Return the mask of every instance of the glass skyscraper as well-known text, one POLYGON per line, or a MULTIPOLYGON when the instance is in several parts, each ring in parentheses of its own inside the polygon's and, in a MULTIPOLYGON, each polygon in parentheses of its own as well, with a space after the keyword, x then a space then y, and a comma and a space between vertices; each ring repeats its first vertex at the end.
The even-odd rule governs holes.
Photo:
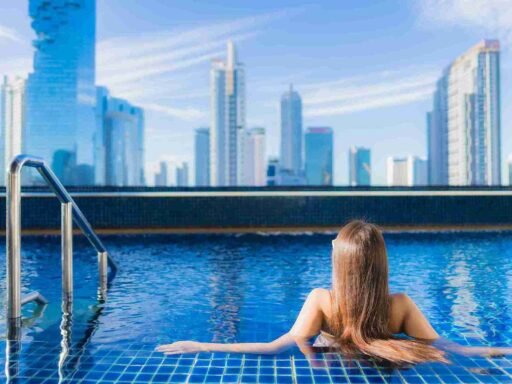
POLYGON ((95 43, 96 37, 95 22, 96 0, 75 0, 71 1, 53 0, 29 0, 29 12, 36 37, 33 43, 35 50, 33 65, 34 71, 28 76, 26 103, 26 152, 44 158, 64 184, 94 184, 93 155, 93 138, 95 130, 95 43))
POLYGON ((262 186, 266 185, 266 140, 265 129, 261 127, 256 127, 247 131, 246 135, 245 150, 245 156, 244 185, 251 186, 262 186))
POLYGON ((195 132, 195 186, 199 186, 202 187, 210 185, 210 137, 209 128, 198 128, 195 132))
POLYGON ((302 159, 303 144, 302 119, 302 101, 298 92, 294 91, 291 84, 289 90, 281 96, 281 102, 281 167, 295 175, 299 175, 302 171, 303 164, 302 159))
POLYGON ((429 178, 431 184, 468 185, 501 185, 500 112, 500 49, 498 40, 484 40, 453 61, 437 84, 432 112, 427 115, 429 147, 429 178))
POLYGON ((369 186, 371 183, 371 154, 370 149, 361 147, 356 147, 352 146, 349 151, 349 185, 354 186, 369 186))
POLYGON ((311 127, 307 129, 305 136, 305 172, 308 185, 333 185, 333 132, 331 128, 327 127, 311 127))
POLYGON ((145 184, 144 173, 144 112, 142 108, 134 106, 124 99, 110 97, 108 91, 102 87, 98 87, 97 127, 94 139, 94 145, 96 154, 95 165, 96 170, 103 170, 104 174, 96 173, 97 180, 102 180, 101 184, 112 186, 139 186, 145 184))
POLYGON ((229 42, 227 48, 227 61, 216 60, 213 62, 210 74, 211 78, 211 114, 210 151, 210 181, 212 186, 233 186, 243 183, 245 127, 245 80, 243 64, 238 62, 234 44, 229 42))

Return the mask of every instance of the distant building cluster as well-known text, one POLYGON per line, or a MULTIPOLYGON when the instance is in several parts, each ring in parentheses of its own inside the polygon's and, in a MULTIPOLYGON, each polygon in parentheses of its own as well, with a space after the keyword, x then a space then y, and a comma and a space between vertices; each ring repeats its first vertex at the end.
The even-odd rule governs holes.
MULTIPOLYGON (((291 86, 281 97, 280 156, 265 159, 265 132, 263 128, 247 131, 245 127, 245 85, 243 67, 236 59, 234 44, 228 43, 228 60, 213 62, 211 75, 212 112, 209 155, 197 143, 208 134, 206 129, 196 131, 196 185, 229 186, 241 185, 298 186, 302 185, 321 186, 333 185, 333 165, 335 157, 333 130, 329 127, 313 127, 303 128, 302 101, 300 94, 291 86), (210 159, 210 174, 215 176, 208 179, 205 171, 207 158, 210 159), (265 184, 261 178, 261 169, 266 169, 265 184)), ((500 152, 499 41, 488 40, 480 43, 456 59, 444 72, 442 77, 438 80, 433 98, 433 110, 427 114, 427 158, 416 155, 388 156, 386 174, 387 186, 468 185, 501 185, 500 152)), ((372 182, 371 152, 369 148, 352 146, 349 150, 348 167, 349 186, 370 186, 372 182)), ((512 182, 512 160, 509 164, 512 182)))
MULTIPOLYGON (((69 185, 110 185, 117 186, 144 185, 144 111, 125 100, 111 96, 106 88, 95 86, 96 0, 55 1, 47 0, 30 0, 29 9, 33 29, 37 37, 33 42, 34 49, 33 70, 26 79, 5 77, 2 84, 2 156, 1 160, 3 168, 19 153, 27 153, 44 158, 63 183, 69 185)), ((29 173, 23 182, 36 185, 41 182, 36 173, 29 173)))
MULTIPOLYGON (((263 127, 246 127, 246 85, 244 64, 239 60, 234 42, 228 42, 226 60, 213 60, 210 70, 210 126, 195 129, 193 163, 183 162, 160 161, 153 180, 146 180, 144 172, 145 138, 144 109, 112 94, 106 87, 96 85, 95 51, 96 37, 96 0, 29 0, 29 10, 35 36, 34 44, 33 72, 24 77, 5 76, 1 84, 1 149, 0 164, 4 170, 15 155, 23 153, 39 156, 46 160, 65 185, 87 185, 136 186, 145 184, 207 187, 256 186, 334 186, 334 164, 338 154, 334 146, 334 130, 329 126, 304 126, 301 94, 291 85, 282 95, 280 102, 280 132, 279 155, 268 158, 267 153, 267 130, 263 127)), ((458 185, 501 185, 500 48, 498 40, 484 40, 454 60, 443 72, 436 84, 431 111, 427 113, 427 145, 425 158, 412 154, 389 154, 386 170, 387 186, 458 185)), ((348 152, 348 185, 355 187, 372 186, 372 162, 371 149, 363 146, 351 146, 348 152)), ((37 184, 42 181, 35 172, 27 172, 23 183, 37 184)), ((508 159, 508 179, 512 184, 512 159, 508 159)))

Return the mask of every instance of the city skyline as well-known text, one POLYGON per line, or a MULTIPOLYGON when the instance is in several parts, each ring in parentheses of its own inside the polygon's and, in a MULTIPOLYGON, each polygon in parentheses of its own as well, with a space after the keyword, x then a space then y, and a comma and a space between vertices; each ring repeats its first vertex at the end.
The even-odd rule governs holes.
MULTIPOLYGON (((407 47, 407 66, 403 60, 404 55, 386 55, 383 67, 366 60, 359 73, 365 73, 373 85, 358 81, 358 69, 353 61, 364 60, 372 50, 372 41, 364 38, 372 32, 365 29, 366 23, 360 19, 350 25, 356 37, 351 40, 344 39, 341 44, 351 46, 354 58, 348 59, 349 67, 339 64, 341 47, 333 46, 329 56, 322 56, 311 44, 311 39, 303 40, 301 45, 287 52, 307 59, 306 67, 315 68, 314 62, 322 63, 321 70, 297 75, 304 66, 300 65, 288 75, 282 75, 285 69, 272 54, 277 47, 267 42, 277 25, 283 23, 292 28, 303 21, 306 13, 311 17, 328 16, 315 7, 307 12, 296 7, 277 9, 264 1, 257 9, 243 8, 233 14, 225 13, 227 9, 222 7, 204 24, 209 28, 215 20, 224 20, 224 30, 217 25, 219 31, 210 57, 191 67, 190 71, 199 75, 198 79, 208 77, 209 62, 214 57, 223 57, 222 47, 230 36, 238 44, 248 71, 248 126, 264 126, 267 132, 269 156, 279 155, 279 112, 277 108, 280 95, 292 82, 302 95, 305 106, 304 126, 325 125, 333 127, 336 133, 334 146, 336 155, 334 167, 336 184, 348 184, 347 165, 348 159, 339 153, 346 153, 349 145, 363 145, 371 148, 375 179, 371 181, 376 185, 385 183, 385 157, 392 155, 425 155, 426 142, 424 115, 431 108, 432 86, 448 63, 484 37, 500 36, 500 31, 493 31, 473 25, 468 29, 447 26, 440 20, 429 20, 436 24, 436 30, 428 29, 430 33, 444 36, 448 30, 454 29, 459 33, 450 34, 449 44, 428 51, 428 57, 409 50, 411 39, 423 36, 422 44, 432 46, 435 39, 425 37, 426 33, 416 24, 408 24, 407 28, 411 31, 411 38, 404 41, 396 38, 396 31, 385 37, 384 44, 401 44, 407 47), (364 90, 368 97, 378 91, 377 86, 394 85, 402 87, 402 81, 412 89, 421 84, 421 99, 406 103, 376 107, 366 107, 358 111, 354 106, 348 108, 344 101, 348 95, 356 101, 360 99, 356 92, 364 90), (333 121, 327 114, 341 113, 320 108, 326 100, 334 100, 347 108, 333 121), (260 95, 270 83, 279 84, 265 93, 266 103, 275 105, 265 113, 257 112, 262 104, 260 95), (410 68, 426 78, 422 83, 409 72, 410 68), (394 67, 395 58, 401 72, 399 76, 389 69, 394 67), (415 67, 420 62, 428 58, 429 66, 415 67), (255 115, 272 122, 259 124, 255 115), (357 47, 352 44, 361 41, 365 46, 357 47), (253 32, 264 27, 268 32, 253 32), (329 63, 321 61, 324 57, 329 59, 329 63), (338 88, 333 88, 335 82, 339 82, 338 88)), ((193 130, 199 126, 208 124, 208 108, 180 108, 192 118, 198 110, 207 115, 205 119, 189 119, 184 123, 156 110, 155 105, 149 105, 147 118, 148 126, 148 168, 163 157, 177 162, 192 161, 193 130), (162 146, 166 148, 166 153, 161 150, 162 146)), ((120 92, 123 88, 116 85, 122 76, 106 69, 105 48, 110 46, 112 54, 117 54, 125 48, 148 47, 139 44, 154 32, 164 33, 165 29, 154 12, 159 6, 150 2, 151 12, 146 12, 149 21, 156 17, 155 26, 139 39, 131 35, 132 44, 123 46, 126 40, 123 36, 125 25, 115 24, 106 29, 105 24, 116 5, 115 1, 109 5, 98 4, 98 78, 108 86, 112 85, 113 95, 124 97, 120 92)), ((510 132, 508 100, 509 65, 508 50, 502 53, 503 102, 502 125, 502 165, 510 152, 510 132)), ((428 10, 404 7, 399 12, 412 23, 429 17, 428 10)), ((138 73, 125 73, 126 77, 140 75, 143 82, 134 81, 131 92, 128 88, 125 96, 129 98, 139 92, 152 91, 151 87, 144 87, 149 78, 138 73)), ((187 35, 187 25, 194 27, 194 20, 190 17, 183 17, 173 24, 182 29, 175 41, 183 40, 182 32, 191 39, 191 50, 196 48, 193 35, 187 35)), ((10 25, 18 33, 14 36, 19 40, 15 50, 22 51, 23 41, 30 41, 32 37, 28 23, 22 28, 10 25)), ((196 98, 208 101, 207 82, 201 81, 201 87, 193 86, 181 100, 195 100, 193 93, 204 93, 196 98)), ((28 13, 26 3, 19 6, 9 6, 7 14, 14 16, 28 13)), ((188 81, 187 72, 170 72, 168 77, 169 81, 188 81)), ((325 39, 326 43, 337 35, 329 36, 324 32, 337 32, 332 26, 323 30, 316 26, 320 34, 315 37, 325 39)), ((360 15, 374 15, 379 9, 369 3, 360 10, 360 15)), ((388 86, 390 97, 380 97, 371 103, 390 102, 396 88, 388 86)), ((383 16, 378 21, 389 30, 392 20, 383 16)), ((355 10, 340 6, 336 11, 354 14, 355 10)), ((0 25, 20 19, 15 17, 4 19, 0 17, 0 25)), ((129 10, 140 9, 136 4, 128 3, 123 7, 129 10)), ((0 41, 3 49, 13 41, 6 38, 0 41)), ((199 62, 201 51, 192 51, 199 62)), ((378 57, 384 49, 380 49, 373 52, 378 57)), ((386 7, 396 8, 398 4, 393 2, 386 7)), ((276 42, 282 41, 277 35, 271 38, 276 42)), ((179 104, 168 102, 168 108, 179 104)), ((406 28, 401 23, 396 29, 406 28)), ((148 106, 147 99, 141 106, 148 106)), ((138 95, 133 101, 138 104, 138 95)), ((183 11, 188 7, 182 3, 183 11)), ((13 59, 22 55, 13 55, 13 59)))

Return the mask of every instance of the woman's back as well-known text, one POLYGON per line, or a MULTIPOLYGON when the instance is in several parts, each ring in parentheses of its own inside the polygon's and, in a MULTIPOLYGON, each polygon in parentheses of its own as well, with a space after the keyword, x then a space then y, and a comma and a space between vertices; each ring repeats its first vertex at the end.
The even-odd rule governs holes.
MULTIPOLYGON (((421 339, 437 339, 438 335, 421 313, 412 300, 405 293, 390 294, 389 319, 388 329, 391 334, 397 334, 405 332, 410 336, 421 339)), ((311 292, 312 303, 311 310, 320 312, 322 319, 321 331, 324 337, 334 338, 331 325, 330 327, 333 311, 333 304, 332 293, 329 289, 317 288, 311 292)))

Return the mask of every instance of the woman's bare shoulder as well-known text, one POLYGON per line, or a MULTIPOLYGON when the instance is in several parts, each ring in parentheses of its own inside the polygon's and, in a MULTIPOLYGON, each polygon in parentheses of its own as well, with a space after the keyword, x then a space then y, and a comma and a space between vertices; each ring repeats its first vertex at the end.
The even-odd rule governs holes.
POLYGON ((393 333, 398 333, 402 332, 402 330, 405 318, 411 306, 412 301, 410 297, 405 293, 395 293, 390 295, 390 328, 393 333))
POLYGON ((331 291, 325 288, 314 288, 310 293, 309 295, 315 302, 322 311, 325 314, 329 315, 331 311, 331 291))

